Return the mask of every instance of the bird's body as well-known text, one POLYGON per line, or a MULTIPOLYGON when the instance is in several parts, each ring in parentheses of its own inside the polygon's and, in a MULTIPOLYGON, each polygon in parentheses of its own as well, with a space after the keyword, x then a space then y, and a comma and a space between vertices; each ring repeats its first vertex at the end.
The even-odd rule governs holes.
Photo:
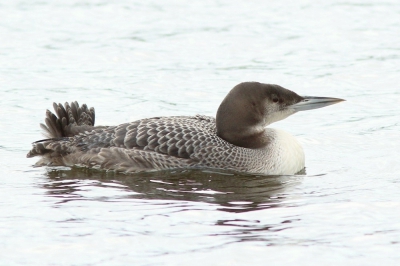
POLYGON ((294 174, 302 170, 305 164, 303 149, 294 137, 283 131, 264 127, 268 124, 286 117, 296 111, 286 108, 304 101, 303 97, 278 86, 258 83, 242 83, 235 87, 222 102, 217 114, 217 119, 206 116, 184 116, 148 118, 115 126, 94 127, 94 108, 88 109, 86 105, 79 106, 76 102, 64 106, 53 104, 57 117, 47 110, 46 126, 42 125, 49 139, 35 142, 27 157, 42 156, 37 165, 57 165, 76 166, 125 172, 151 171, 178 168, 210 168, 276 175, 283 174, 294 174))

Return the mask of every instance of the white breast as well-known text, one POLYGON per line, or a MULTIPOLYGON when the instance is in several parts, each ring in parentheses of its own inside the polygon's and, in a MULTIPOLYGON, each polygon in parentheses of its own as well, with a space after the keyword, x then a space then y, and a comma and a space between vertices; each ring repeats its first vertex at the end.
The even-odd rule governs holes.
POLYGON ((268 149, 268 153, 270 153, 270 164, 271 174, 275 175, 292 174, 296 174, 305 167, 305 157, 303 149, 298 141, 293 136, 286 132, 282 130, 273 129, 267 128, 268 135, 270 135, 272 140, 268 149))

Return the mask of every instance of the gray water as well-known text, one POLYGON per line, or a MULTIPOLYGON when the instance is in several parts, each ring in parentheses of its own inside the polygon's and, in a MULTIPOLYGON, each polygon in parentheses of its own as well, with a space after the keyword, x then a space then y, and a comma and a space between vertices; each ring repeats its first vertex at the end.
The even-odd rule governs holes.
POLYGON ((114 1, 96 0, 80 1, 44 0, 40 1, 0 0, 0 168, 0 265, 385 265, 399 265, 400 255, 400 5, 398 0, 334 1, 177 1, 114 1), (109 173, 66 168, 32 167, 36 160, 24 158, 32 142, 42 138, 39 124, 54 102, 77 101, 96 107, 97 125, 112 125, 147 117, 202 114, 214 116, 220 102, 232 87, 243 80, 278 84, 302 95, 341 97, 348 101, 330 107, 297 114, 272 126, 289 132, 299 139, 306 153, 306 175, 265 177, 264 176, 187 170, 125 176, 109 173))

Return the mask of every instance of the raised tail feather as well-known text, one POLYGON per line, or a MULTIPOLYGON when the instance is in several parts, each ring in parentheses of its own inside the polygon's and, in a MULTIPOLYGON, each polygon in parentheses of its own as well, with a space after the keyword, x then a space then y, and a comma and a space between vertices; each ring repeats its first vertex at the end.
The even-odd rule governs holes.
POLYGON ((93 107, 89 108, 84 104, 80 107, 77 101, 69 103, 65 103, 64 106, 60 103, 59 104, 53 103, 53 106, 55 114, 48 110, 46 110, 45 124, 41 123, 40 126, 43 130, 45 136, 49 139, 40 140, 33 143, 33 148, 27 155, 27 157, 32 157, 50 152, 46 147, 49 142, 63 140, 83 132, 93 130, 95 121, 95 111, 93 107))
POLYGON ((45 137, 52 138, 71 137, 85 131, 92 130, 94 126, 95 120, 95 111, 93 107, 89 109, 85 103, 80 107, 77 101, 69 103, 65 103, 65 105, 53 103, 53 107, 55 112, 57 116, 48 110, 46 112, 45 124, 39 124, 44 131, 45 137))

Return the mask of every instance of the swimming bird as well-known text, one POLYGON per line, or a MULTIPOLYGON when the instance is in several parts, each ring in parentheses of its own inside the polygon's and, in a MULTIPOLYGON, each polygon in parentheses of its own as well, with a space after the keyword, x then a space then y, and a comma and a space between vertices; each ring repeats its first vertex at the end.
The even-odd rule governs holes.
POLYGON ((50 165, 75 166, 124 172, 152 171, 179 168, 210 168, 271 175, 295 174, 305 168, 305 157, 302 147, 294 137, 284 131, 267 127, 272 123, 283 119, 299 111, 310 110, 334 104, 345 100, 339 98, 300 96, 294 92, 278 85, 253 82, 244 82, 237 85, 229 92, 220 105, 215 118, 201 115, 189 116, 156 117, 139 120, 114 126, 95 126, 95 108, 88 108, 86 104, 80 105, 76 102, 61 104, 53 104, 55 115, 47 109, 45 123, 40 125, 48 139, 36 141, 26 157, 42 156, 35 166, 50 165))

